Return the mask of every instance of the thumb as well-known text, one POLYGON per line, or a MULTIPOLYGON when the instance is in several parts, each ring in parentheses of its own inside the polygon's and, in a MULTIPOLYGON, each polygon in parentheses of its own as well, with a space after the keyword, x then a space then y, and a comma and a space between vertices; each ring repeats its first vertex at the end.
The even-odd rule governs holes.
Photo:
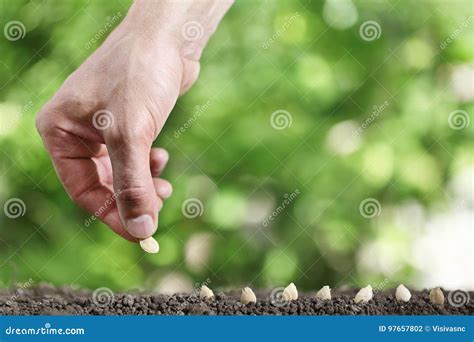
POLYGON ((117 206, 121 220, 127 231, 133 236, 140 239, 144 239, 154 234, 157 228, 158 214, 160 201, 156 194, 150 169, 150 157, 151 143, 143 142, 143 137, 129 137, 115 133, 110 134, 104 134, 104 138, 109 154, 111 161, 113 173, 113 182, 114 190, 117 195, 117 206))

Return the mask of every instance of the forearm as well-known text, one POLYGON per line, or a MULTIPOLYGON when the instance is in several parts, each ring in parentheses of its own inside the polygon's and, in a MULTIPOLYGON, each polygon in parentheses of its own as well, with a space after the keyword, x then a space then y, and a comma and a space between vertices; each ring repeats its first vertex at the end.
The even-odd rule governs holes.
POLYGON ((188 0, 174 1, 166 0, 162 1, 144 0, 135 0, 129 11, 127 16, 121 26, 129 32, 136 32, 150 44, 157 42, 162 43, 166 41, 173 44, 179 48, 182 56, 194 60, 199 60, 201 53, 210 37, 214 32, 222 18, 233 3, 233 0, 202 0, 194 1, 188 0))

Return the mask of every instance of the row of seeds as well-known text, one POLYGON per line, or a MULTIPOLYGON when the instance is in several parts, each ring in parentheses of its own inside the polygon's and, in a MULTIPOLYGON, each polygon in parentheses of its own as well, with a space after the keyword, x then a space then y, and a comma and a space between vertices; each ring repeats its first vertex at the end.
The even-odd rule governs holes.
MULTIPOLYGON (((358 291, 354 298, 355 303, 364 302, 369 302, 373 297, 373 290, 370 284, 358 291)), ((283 291, 282 295, 282 299, 289 302, 298 299, 298 292, 294 283, 290 283, 283 291)), ((249 286, 242 289, 240 301, 245 305, 249 303, 256 303, 257 299, 255 294, 249 286)), ((411 298, 411 292, 402 284, 400 284, 395 291, 395 296, 398 301, 405 302, 409 302, 411 298)), ((438 287, 431 289, 429 297, 432 303, 438 305, 444 305, 444 295, 442 290, 438 287)), ((323 300, 331 300, 331 290, 329 286, 323 286, 316 294, 316 298, 323 300)), ((203 284, 200 291, 200 298, 205 299, 210 299, 214 298, 214 294, 212 290, 203 284)))

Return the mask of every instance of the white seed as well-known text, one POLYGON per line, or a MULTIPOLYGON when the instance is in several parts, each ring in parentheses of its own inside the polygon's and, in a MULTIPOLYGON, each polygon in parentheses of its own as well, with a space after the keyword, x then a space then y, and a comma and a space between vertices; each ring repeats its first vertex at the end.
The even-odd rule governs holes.
POLYGON ((298 292, 296 286, 295 287, 294 283, 290 283, 284 290, 282 294, 282 298, 286 301, 298 300, 298 292))
POLYGON ((249 303, 256 303, 257 300, 255 295, 253 291, 248 287, 244 287, 246 288, 242 289, 241 300, 242 304, 246 305, 249 303))
POLYGON ((429 294, 430 300, 431 302, 436 305, 443 305, 444 303, 444 295, 442 291, 439 287, 435 287, 437 288, 433 288, 430 292, 430 296, 429 294))
POLYGON ((324 286, 316 293, 316 297, 323 300, 331 300, 331 290, 329 286, 324 286))
POLYGON ((154 254, 159 252, 159 245, 157 241, 152 237, 150 237, 146 239, 140 241, 140 245, 142 249, 148 253, 154 254))
POLYGON ((411 296, 411 294, 409 290, 402 284, 401 284, 397 287, 395 295, 397 300, 400 301, 408 302, 410 300, 411 296))
POLYGON ((358 303, 362 301, 362 302, 366 302, 370 301, 373 297, 373 293, 371 285, 369 285, 365 287, 360 289, 358 293, 356 295, 354 299, 355 302, 358 303))
POLYGON ((200 295, 199 295, 201 299, 209 299, 214 298, 214 294, 212 290, 210 289, 205 285, 204 284, 201 288, 200 293, 200 295))

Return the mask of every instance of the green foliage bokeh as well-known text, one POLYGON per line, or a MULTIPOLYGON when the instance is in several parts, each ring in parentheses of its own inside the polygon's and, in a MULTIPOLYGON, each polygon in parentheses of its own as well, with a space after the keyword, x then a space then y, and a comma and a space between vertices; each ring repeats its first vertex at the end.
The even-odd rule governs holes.
MULTIPOLYGON (((457 66, 473 61, 473 20, 444 50, 440 46, 474 11, 470 1, 354 1, 358 19, 345 29, 333 28, 352 20, 340 9, 333 13, 333 25, 327 24, 331 1, 238 1, 225 17, 203 54, 199 81, 179 101, 154 145, 167 148, 171 157, 163 178, 170 179, 175 191, 160 213, 160 225, 156 238, 162 243, 159 255, 145 255, 140 248, 117 237, 99 221, 86 228, 84 222, 90 215, 75 207, 62 188, 34 126, 35 114, 65 80, 106 37, 109 31, 93 44, 91 40, 115 14, 126 15, 130 1, 14 1, 0 0, 1 26, 15 19, 26 25, 25 38, 13 42, 0 37, 0 121, 5 126, 0 138, 0 205, 12 198, 20 198, 26 205, 26 214, 15 220, 0 214, 0 280, 5 287, 15 280, 33 279, 58 284, 75 284, 91 288, 106 286, 116 289, 156 288, 164 276, 178 274, 193 283, 212 280, 212 287, 233 287, 249 284, 256 287, 281 286, 292 280, 302 288, 313 289, 323 285, 382 281, 387 275, 360 271, 357 264, 358 251, 368 240, 386 237, 398 251, 406 242, 389 221, 367 219, 359 214, 359 205, 365 198, 376 198, 385 209, 411 199, 428 208, 445 200, 444 188, 456 170, 472 163, 473 125, 454 131, 448 124, 448 114, 459 109, 471 114, 473 101, 460 101, 450 85, 450 74, 457 66), (334 131, 335 125, 345 122, 360 128, 378 105, 389 104, 357 137, 358 147, 346 154, 335 153, 327 139, 335 131, 341 145, 354 139, 350 130, 334 131), (205 246, 206 262, 197 266, 185 258, 192 237, 205 246), (375 20, 383 31, 375 41, 362 40, 358 28, 366 20, 375 20), (192 219, 183 216, 181 205, 188 198, 200 198, 204 208, 202 215, 192 219), (291 126, 278 131, 271 126, 271 115, 279 109, 291 114, 291 126), (297 190, 300 194, 265 226, 261 222, 297 190)), ((405 280, 413 274, 408 262, 390 280, 405 280)))

